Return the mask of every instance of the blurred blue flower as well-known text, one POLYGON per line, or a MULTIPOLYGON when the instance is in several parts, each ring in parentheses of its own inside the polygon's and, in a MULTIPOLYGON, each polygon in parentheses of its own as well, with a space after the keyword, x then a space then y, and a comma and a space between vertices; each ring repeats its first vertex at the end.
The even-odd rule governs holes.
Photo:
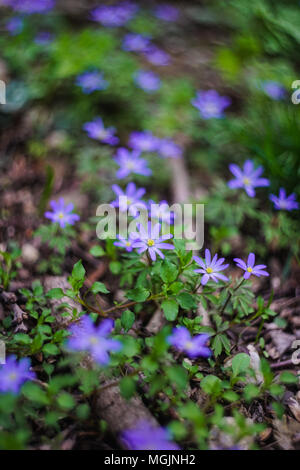
POLYGON ((53 210, 53 212, 48 211, 44 214, 46 218, 50 219, 54 223, 59 223, 60 227, 64 229, 66 225, 74 225, 74 223, 80 219, 79 215, 72 213, 74 209, 74 205, 72 203, 65 205, 63 198, 60 198, 58 202, 54 201, 55 200, 50 201, 50 205, 53 210))
POLYGON ((52 33, 45 31, 37 34, 34 41, 37 44, 43 46, 45 46, 49 44, 54 40, 54 36, 52 33))
POLYGON ((147 131, 138 132, 140 131, 135 131, 130 134, 128 145, 132 148, 136 150, 138 150, 142 152, 155 152, 157 149, 160 140, 151 133, 153 132, 147 131))
POLYGON ((22 31, 24 26, 23 19, 19 17, 13 17, 7 22, 5 26, 7 31, 13 36, 20 34, 22 31))
POLYGON ((122 434, 122 438, 126 446, 131 450, 180 450, 179 446, 171 440, 171 436, 168 430, 155 426, 150 423, 146 421, 140 421, 135 428, 126 430, 122 434))
POLYGON ((46 13, 53 9, 55 5, 55 0, 2 0, 2 4, 9 6, 18 12, 26 14, 30 14, 39 13, 41 14, 46 13))
POLYGON ((97 71, 87 71, 77 76, 76 80, 76 84, 81 87, 83 91, 85 94, 89 94, 97 90, 103 90, 107 88, 108 84, 108 82, 103 78, 103 74, 97 71))
POLYGON ((200 334, 192 337, 188 329, 182 326, 173 329, 172 335, 167 338, 167 342, 174 347, 180 351, 186 353, 188 357, 192 358, 202 357, 207 358, 212 355, 212 351, 206 345, 209 339, 209 334, 200 334))
POLYGON ((145 71, 141 70, 135 74, 134 79, 136 84, 145 91, 151 93, 157 91, 161 86, 161 81, 158 75, 151 71, 145 71))
POLYGON ((117 199, 110 204, 114 207, 118 207, 121 212, 125 212, 128 211, 130 215, 135 217, 137 214, 139 209, 148 209, 145 203, 140 200, 144 195, 146 191, 145 188, 140 188, 138 189, 134 183, 130 182, 127 186, 125 192, 116 184, 112 185, 112 190, 116 193, 117 199))
POLYGON ((78 324, 73 324, 70 328, 71 337, 68 339, 67 346, 71 351, 87 352, 91 354, 92 358, 99 364, 103 366, 107 365, 110 361, 109 352, 119 352, 122 348, 122 343, 116 340, 109 338, 109 335, 113 329, 114 323, 112 319, 104 319, 99 326, 96 326, 88 316, 82 316, 78 324))
POLYGON ((224 117, 224 111, 231 103, 231 99, 228 97, 219 95, 217 91, 213 90, 206 91, 198 91, 195 98, 190 102, 200 111, 200 114, 203 119, 220 118, 224 117))
POLYGON ((279 196, 277 196, 273 194, 270 195, 270 199, 274 204, 274 208, 277 210, 284 210, 291 211, 299 208, 298 202, 296 200, 296 195, 295 193, 291 193, 288 197, 284 188, 280 188, 279 192, 279 196))
POLYGON ((116 145, 119 141, 118 137, 114 136, 116 131, 115 127, 111 127, 105 128, 102 118, 98 117, 91 121, 84 124, 83 128, 87 133, 90 138, 97 140, 110 145, 116 145))
POLYGON ((266 81, 262 83, 262 88, 265 93, 271 98, 274 100, 279 100, 284 99, 286 95, 286 91, 284 87, 279 83, 274 81, 266 81))
POLYGON ((126 178, 129 174, 133 173, 148 176, 152 174, 152 171, 148 168, 147 160, 140 158, 140 152, 135 150, 131 152, 125 148, 119 148, 116 155, 115 160, 120 167, 116 174, 116 177, 121 179, 126 178))
POLYGON ((145 36, 139 35, 141 34, 128 33, 123 39, 123 46, 122 44, 123 49, 127 51, 140 52, 144 52, 148 47, 150 43, 150 38, 145 36))
POLYGON ((173 141, 174 140, 168 139, 160 139, 158 143, 158 145, 157 150, 161 157, 166 158, 178 158, 182 157, 182 152, 183 154, 182 148, 173 141))
POLYGON ((23 358, 18 362, 15 356, 12 355, 7 358, 6 363, 0 367, 0 392, 5 393, 9 392, 15 395, 19 393, 21 386, 27 381, 35 379, 35 373, 30 371, 30 360, 27 358, 23 358))
POLYGON ((160 19, 166 21, 171 22, 176 21, 179 17, 179 10, 175 7, 171 5, 167 4, 162 4, 156 8, 155 11, 155 16, 160 19))
POLYGON ((253 162, 251 160, 247 160, 244 164, 243 169, 241 169, 235 164, 230 164, 229 168, 231 172, 236 178, 229 181, 228 185, 231 189, 240 188, 244 188, 249 197, 255 197, 255 187, 264 187, 269 186, 270 183, 268 179, 260 177, 263 172, 263 167, 261 166, 255 169, 253 162))
POLYGON ((102 24, 103 26, 108 27, 117 27, 125 25, 129 20, 131 20, 138 10, 138 6, 134 3, 130 1, 124 1, 120 3, 115 5, 105 5, 97 7, 91 11, 91 19, 102 24))
POLYGON ((165 66, 169 65, 170 61, 170 56, 166 52, 159 48, 153 45, 149 45, 144 52, 144 55, 148 61, 154 65, 159 66, 165 66))

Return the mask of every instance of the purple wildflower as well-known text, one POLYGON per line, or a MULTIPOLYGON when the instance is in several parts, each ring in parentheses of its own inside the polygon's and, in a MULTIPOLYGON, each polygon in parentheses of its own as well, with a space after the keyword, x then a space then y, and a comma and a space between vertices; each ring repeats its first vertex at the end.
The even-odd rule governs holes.
POLYGON ((296 195, 295 193, 291 193, 288 197, 284 188, 280 188, 279 192, 279 196, 277 196, 273 194, 270 195, 270 199, 274 204, 274 208, 277 210, 284 210, 291 211, 299 208, 298 202, 296 200, 296 195))
POLYGON ((146 204, 141 201, 141 197, 142 198, 146 191, 144 188, 137 189, 135 184, 131 181, 127 186, 126 190, 124 191, 117 185, 115 184, 111 187, 117 196, 117 199, 110 204, 114 207, 119 207, 120 212, 125 212, 128 210, 129 214, 135 217, 140 209, 147 209, 146 204))
POLYGON ((131 450, 180 450, 179 446, 171 440, 171 436, 167 429, 155 426, 146 421, 140 421, 135 428, 126 430, 122 434, 122 438, 127 447, 131 450))
POLYGON ((219 95, 217 91, 213 90, 206 91, 197 91, 196 98, 191 101, 194 107, 195 107, 199 110, 201 115, 203 119, 220 118, 225 117, 223 112, 231 103, 231 99, 228 97, 219 95))
POLYGON ((150 216, 151 220, 156 219, 161 222, 167 223, 169 225, 173 224, 176 217, 175 213, 171 211, 167 201, 162 201, 158 204, 157 205, 154 201, 150 200, 148 203, 148 205, 150 212, 150 216))
POLYGON ((10 392, 17 395, 19 391, 24 382, 35 379, 35 373, 30 371, 30 360, 27 358, 23 358, 18 362, 15 356, 13 355, 8 357, 6 363, 0 369, 0 392, 3 393, 10 392))
POLYGON ((96 326, 90 318, 86 315, 80 319, 79 324, 75 324, 70 327, 71 337, 68 339, 67 346, 70 350, 75 351, 87 352, 90 353, 94 360, 99 364, 103 366, 109 364, 109 352, 119 352, 122 348, 122 344, 118 341, 110 338, 109 335, 113 329, 114 323, 112 319, 104 319, 99 326, 96 326))
POLYGON ((280 84, 274 81, 267 81, 263 82, 262 87, 263 91, 271 98, 274 100, 280 100, 284 98, 286 94, 286 91, 284 87, 280 84))
POLYGON ((136 84, 145 91, 151 93, 157 91, 161 86, 161 81, 159 77, 153 72, 140 70, 142 71, 137 72, 135 75, 134 79, 136 84))
POLYGON ((154 262, 156 259, 156 253, 164 260, 164 255, 161 251, 161 249, 174 249, 174 246, 168 243, 163 243, 167 240, 171 239, 174 236, 171 234, 167 234, 159 236, 161 225, 162 224, 158 223, 152 227, 151 221, 148 224, 147 231, 140 223, 139 227, 139 232, 133 232, 138 235, 139 240, 133 243, 133 248, 138 248, 138 253, 140 254, 148 250, 150 257, 154 262))
POLYGON ((21 33, 23 29, 24 26, 23 19, 19 17, 12 17, 6 24, 6 30, 11 34, 9 35, 15 36, 21 33))
POLYGON ((52 33, 45 31, 44 32, 40 32, 35 38, 34 42, 39 45, 41 46, 45 46, 50 44, 54 39, 54 35, 52 33))
POLYGON ((183 154, 182 148, 173 141, 170 139, 160 139, 158 143, 158 148, 157 150, 160 155, 164 158, 178 158, 182 157, 182 152, 183 154))
POLYGON ((237 264, 237 266, 245 271, 244 278, 245 279, 249 279, 251 275, 254 275, 258 277, 263 276, 269 276, 269 273, 264 270, 267 266, 265 265, 260 265, 254 266, 255 260, 255 255, 254 253, 250 253, 248 257, 247 264, 242 260, 238 258, 233 259, 237 264))
POLYGON ((108 6, 106 5, 100 6, 91 11, 91 19, 102 24, 103 26, 108 27, 117 27, 125 25, 129 20, 131 20, 138 10, 138 6, 132 2, 128 1, 124 1, 118 4, 108 6))
POLYGON ((206 345, 209 339, 209 334, 201 334, 191 337, 189 330, 185 327, 178 327, 174 328, 171 336, 167 337, 167 342, 171 345, 177 349, 186 353, 188 357, 192 358, 203 357, 207 358, 211 356, 212 352, 206 345))
POLYGON ((230 164, 229 168, 231 172, 236 178, 228 182, 228 186, 232 189, 239 188, 244 188, 249 197, 255 197, 255 192, 254 188, 259 187, 265 187, 270 185, 269 180, 265 178, 259 178, 263 172, 263 167, 261 166, 255 169, 252 160, 247 160, 244 164, 243 169, 241 169, 235 164, 230 164))
POLYGON ((102 118, 98 117, 92 121, 84 124, 83 128, 87 133, 90 138, 97 140, 110 145, 116 145, 119 141, 118 137, 114 136, 116 130, 115 127, 111 127, 105 128, 102 118))
POLYGON ((45 217, 49 219, 54 223, 59 223, 60 227, 64 228, 68 225, 74 225, 74 223, 80 219, 79 215, 72 213, 74 206, 72 203, 68 204, 65 207, 64 199, 60 198, 58 202, 51 200, 50 205, 54 212, 45 212, 45 217))
POLYGON ((38 13, 43 14, 48 12, 54 8, 55 4, 55 0, 7 0, 2 3, 11 7, 16 11, 26 14, 33 14, 38 13))
POLYGON ((207 248, 205 251, 205 262, 199 256, 193 256, 193 258, 196 262, 202 268, 194 270, 194 272, 204 274, 201 281, 202 286, 206 284, 210 278, 216 283, 220 279, 224 281, 230 280, 224 275, 219 272, 228 268, 229 264, 223 265, 225 258, 218 259, 218 255, 216 253, 212 259, 210 251, 207 248))
POLYGON ((150 42, 150 38, 145 36, 140 35, 140 34, 129 33, 127 34, 126 34, 123 40, 123 49, 126 51, 140 52, 144 52, 148 47, 150 42))
POLYGON ((151 45, 144 51, 144 55, 151 64, 158 66, 165 66, 169 65, 170 61, 170 56, 166 52, 159 48, 153 45, 151 45))
POLYGON ((89 94, 97 90, 103 90, 107 88, 108 84, 108 82, 103 78, 103 74, 97 71, 87 71, 77 76, 76 80, 76 84, 82 88, 82 90, 85 94, 89 94))
POLYGON ((127 239, 121 235, 117 235, 117 237, 119 241, 114 242, 114 245, 123 248, 125 248, 127 252, 132 252, 133 248, 133 243, 137 241, 137 239, 135 235, 135 232, 132 233, 128 235, 130 236, 127 239))
POLYGON ((119 148, 116 155, 115 160, 120 167, 116 174, 116 177, 121 179, 126 178, 129 174, 133 173, 148 176, 152 174, 152 171, 148 168, 147 160, 140 158, 140 152, 135 150, 131 152, 125 148, 119 148))
POLYGON ((179 10, 175 7, 167 4, 163 4, 159 6, 158 6, 155 11, 155 16, 160 19, 165 21, 172 22, 177 20, 179 16, 179 10))
POLYGON ((132 148, 136 150, 138 150, 142 152, 154 152, 157 150, 158 142, 159 144, 159 139, 152 134, 152 132, 148 131, 141 132, 135 131, 130 134, 129 142, 128 145, 132 148))

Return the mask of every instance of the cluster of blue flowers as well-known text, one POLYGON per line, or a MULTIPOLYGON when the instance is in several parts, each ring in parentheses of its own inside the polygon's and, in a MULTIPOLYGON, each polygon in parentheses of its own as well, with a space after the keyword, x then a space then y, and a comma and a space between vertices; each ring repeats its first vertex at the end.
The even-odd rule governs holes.
MULTIPOLYGON (((236 177, 228 182, 228 186, 232 189, 243 188, 250 197, 254 197, 256 193, 255 192, 255 187, 268 187, 270 184, 269 180, 265 178, 261 178, 263 171, 262 165, 255 169, 253 161, 247 159, 242 169, 235 164, 231 164, 229 167, 231 173, 236 177)), ((272 194, 270 195, 270 199, 274 204, 274 208, 277 210, 284 210, 291 211, 297 209, 299 207, 297 202, 295 192, 288 196, 284 188, 280 188, 279 196, 272 194)))

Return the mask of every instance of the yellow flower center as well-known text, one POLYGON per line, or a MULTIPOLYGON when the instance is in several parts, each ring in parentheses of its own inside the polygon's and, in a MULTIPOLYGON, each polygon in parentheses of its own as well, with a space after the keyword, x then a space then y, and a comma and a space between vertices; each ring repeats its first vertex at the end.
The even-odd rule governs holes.
POLYGON ((64 217, 64 213, 62 212, 61 211, 58 215, 59 219, 63 219, 64 217))
POLYGON ((247 271, 251 273, 253 270, 250 266, 249 268, 248 266, 247 271))
POLYGON ((213 270, 211 267, 208 267, 206 270, 207 273, 210 274, 214 271, 213 270))
POLYGON ((17 376, 16 373, 11 373, 9 376, 9 377, 12 381, 16 380, 17 376))
POLYGON ((126 246, 129 247, 131 246, 131 243, 130 242, 126 242, 126 246))
POLYGON ((97 344, 99 341, 97 337, 93 336, 91 336, 90 339, 90 344, 95 345, 93 344, 97 344))
POLYGON ((185 348, 189 350, 193 347, 193 345, 192 341, 187 341, 185 344, 185 348))
POLYGON ((250 185, 250 179, 249 178, 245 178, 244 177, 243 182, 246 186, 249 185, 250 185))
POLYGON ((153 239, 148 239, 147 244, 149 247, 155 246, 154 245, 155 243, 153 239))

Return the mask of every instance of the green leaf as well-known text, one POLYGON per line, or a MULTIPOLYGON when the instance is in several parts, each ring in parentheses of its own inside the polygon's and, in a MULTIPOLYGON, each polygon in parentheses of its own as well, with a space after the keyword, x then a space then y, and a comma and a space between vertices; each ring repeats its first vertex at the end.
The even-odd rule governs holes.
POLYGON ((36 403, 43 405, 48 405, 50 402, 50 400, 46 393, 41 389, 38 385, 31 382, 26 382, 22 390, 24 396, 29 400, 36 403))
POLYGON ((104 250, 101 246, 97 245, 93 246, 89 251, 91 255, 95 257, 101 257, 105 255, 105 251, 104 250))
POLYGON ((169 367, 165 369, 165 371, 171 382, 171 384, 175 384, 180 390, 184 390, 187 385, 188 379, 188 375, 186 370, 180 366, 178 365, 174 365, 176 366, 169 367))
POLYGON ((176 320, 178 313, 179 307, 176 301, 172 299, 169 299, 162 302, 161 307, 163 311, 165 316, 168 321, 172 321, 176 320))
POLYGON ((66 392, 64 392, 60 394, 57 399, 57 402, 60 408, 67 410, 71 410, 75 405, 75 401, 72 395, 66 392))
POLYGON ((216 396, 220 395, 220 394, 222 390, 222 381, 217 377, 213 375, 208 375, 201 381, 200 385, 203 391, 209 395, 213 395, 216 396))
POLYGON ((129 291, 128 290, 127 297, 129 299, 138 302, 143 302, 149 297, 150 293, 148 290, 142 287, 138 287, 129 291))
POLYGON ((105 294, 109 293, 109 291, 106 287, 104 283, 98 281, 94 283, 91 288, 92 293, 96 294, 99 293, 105 293, 105 294))
POLYGON ((195 309, 197 306, 197 304, 194 297, 191 294, 184 292, 180 294, 179 294, 177 298, 177 300, 181 308, 188 310, 195 309))
POLYGON ((122 264, 120 262, 116 261, 113 261, 109 263, 109 267, 112 274, 118 275, 121 272, 122 268, 122 264))
POLYGON ((287 384, 291 384, 299 382, 298 381, 298 376, 290 372, 286 371, 283 371, 279 378, 280 382, 287 384))
POLYGON ((124 398, 128 400, 134 395, 136 388, 136 384, 134 379, 130 377, 123 377, 125 378, 121 379, 119 386, 120 386, 120 390, 121 394, 124 398))
POLYGON ((74 265, 71 276, 69 279, 69 281, 73 289, 77 292, 82 286, 84 282, 85 272, 85 270, 82 264, 82 263, 81 259, 74 265))
POLYGON ((60 353, 60 351, 58 347, 54 344, 50 343, 48 343, 44 345, 42 349, 43 352, 49 355, 56 355, 60 353))
POLYGON ((65 295, 62 289, 60 288, 54 288, 50 290, 49 290, 46 295, 48 297, 51 299, 60 299, 65 295))
POLYGON ((246 400, 246 401, 250 401, 254 398, 258 397, 260 393, 260 389, 256 385, 249 383, 251 384, 247 384, 244 389, 244 396, 246 400))
POLYGON ((83 280, 85 275, 85 270, 82 264, 82 262, 80 259, 74 266, 71 275, 73 279, 78 280, 83 280))
POLYGON ((122 315, 121 318, 121 322, 123 329, 124 327, 125 332, 129 331, 132 326, 133 326, 135 319, 135 314, 129 310, 125 310, 122 315))
POLYGON ((248 354, 244 353, 239 353, 233 358, 232 363, 232 368, 234 376, 236 376, 243 372, 244 372, 249 368, 250 364, 250 357, 248 354))
POLYGON ((176 280, 178 274, 178 270, 176 265, 166 260, 165 259, 161 267, 160 275, 162 279, 165 283, 170 283, 176 280))

